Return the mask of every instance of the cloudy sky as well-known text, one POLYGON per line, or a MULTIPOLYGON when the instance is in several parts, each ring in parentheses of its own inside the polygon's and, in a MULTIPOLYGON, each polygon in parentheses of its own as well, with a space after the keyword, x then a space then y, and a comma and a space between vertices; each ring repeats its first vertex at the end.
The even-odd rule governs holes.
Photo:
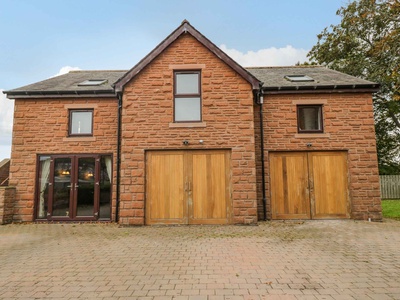
POLYGON ((348 0, 169 0, 0 0, 0 160, 10 156, 10 151, 12 127, 13 101, 6 99, 2 91, 19 87, 76 69, 92 70, 101 69, 129 69, 133 66, 186 19, 196 28, 234 59, 244 66, 271 66, 292 65, 299 61, 305 61, 307 53, 317 41, 317 35, 326 27, 341 20, 335 15, 337 9, 347 4, 348 0))

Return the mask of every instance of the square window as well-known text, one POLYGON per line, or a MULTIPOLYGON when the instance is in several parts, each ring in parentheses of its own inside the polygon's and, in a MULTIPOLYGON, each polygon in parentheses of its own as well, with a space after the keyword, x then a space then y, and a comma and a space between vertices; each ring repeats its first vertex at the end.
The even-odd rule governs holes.
POLYGON ((174 71, 174 122, 201 122, 201 71, 174 71))
POLYGON ((77 136, 81 135, 84 136, 93 135, 93 110, 70 110, 69 113, 69 135, 72 136, 77 136))
POLYGON ((300 133, 322 133, 323 131, 322 105, 297 105, 298 131, 300 133))

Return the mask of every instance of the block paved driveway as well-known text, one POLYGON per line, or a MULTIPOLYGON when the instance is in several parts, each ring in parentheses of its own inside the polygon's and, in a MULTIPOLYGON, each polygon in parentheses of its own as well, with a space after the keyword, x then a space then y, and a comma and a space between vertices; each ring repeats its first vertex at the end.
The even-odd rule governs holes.
POLYGON ((400 299, 400 222, 390 221, 378 223, 345 220, 341 221, 272 222, 261 223, 257 226, 192 226, 170 227, 119 227, 115 224, 33 224, 0 226, 0 299, 211 299, 400 299))

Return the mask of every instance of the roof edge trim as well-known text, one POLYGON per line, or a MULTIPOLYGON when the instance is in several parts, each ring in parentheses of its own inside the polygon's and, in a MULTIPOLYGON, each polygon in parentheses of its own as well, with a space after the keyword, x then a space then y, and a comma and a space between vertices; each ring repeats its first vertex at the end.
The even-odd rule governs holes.
POLYGON ((91 90, 79 91, 75 90, 73 91, 3 91, 7 98, 11 99, 22 98, 30 98, 47 97, 51 96, 52 97, 56 96, 63 97, 73 97, 98 96, 102 95, 103 96, 116 96, 115 90, 91 90))
POLYGON ((318 85, 296 86, 266 86, 262 88, 263 93, 273 91, 278 92, 283 91, 281 92, 288 91, 302 91, 300 90, 307 91, 314 91, 319 90, 317 91, 326 90, 360 90, 360 89, 364 90, 368 90, 372 92, 376 92, 380 89, 380 84, 351 84, 347 85, 318 85))

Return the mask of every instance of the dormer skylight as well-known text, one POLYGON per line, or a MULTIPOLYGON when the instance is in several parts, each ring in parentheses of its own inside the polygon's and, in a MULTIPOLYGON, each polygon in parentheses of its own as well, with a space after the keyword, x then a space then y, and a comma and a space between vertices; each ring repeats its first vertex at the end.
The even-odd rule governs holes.
POLYGON ((86 80, 78 84, 78 86, 98 86, 103 84, 107 82, 107 80, 105 79, 89 79, 91 80, 86 80))
POLYGON ((288 75, 284 76, 284 78, 292 82, 310 82, 314 81, 314 79, 306 75, 288 75))

